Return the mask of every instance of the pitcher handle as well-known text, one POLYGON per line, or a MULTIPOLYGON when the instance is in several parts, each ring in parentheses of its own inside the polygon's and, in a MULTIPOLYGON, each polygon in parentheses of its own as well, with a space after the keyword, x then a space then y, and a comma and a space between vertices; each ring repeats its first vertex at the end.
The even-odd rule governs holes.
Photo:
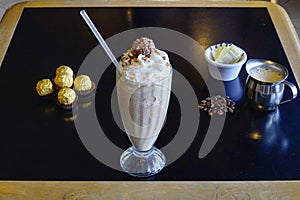
POLYGON ((294 84, 290 82, 285 80, 283 83, 288 86, 289 86, 290 90, 291 88, 292 94, 292 98, 286 100, 281 102, 280 104, 286 103, 291 101, 297 97, 298 92, 297 88, 294 84))

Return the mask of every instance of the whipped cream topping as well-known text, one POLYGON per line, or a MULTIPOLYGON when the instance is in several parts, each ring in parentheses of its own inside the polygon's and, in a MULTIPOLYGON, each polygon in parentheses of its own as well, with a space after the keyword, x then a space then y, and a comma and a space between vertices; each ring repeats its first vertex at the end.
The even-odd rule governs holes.
POLYGON ((131 49, 124 53, 120 60, 120 65, 119 70, 126 79, 135 82, 139 82, 143 83, 148 82, 154 82, 162 80, 170 74, 171 67, 167 53, 161 50, 156 49, 152 40, 143 37, 134 41, 131 49))

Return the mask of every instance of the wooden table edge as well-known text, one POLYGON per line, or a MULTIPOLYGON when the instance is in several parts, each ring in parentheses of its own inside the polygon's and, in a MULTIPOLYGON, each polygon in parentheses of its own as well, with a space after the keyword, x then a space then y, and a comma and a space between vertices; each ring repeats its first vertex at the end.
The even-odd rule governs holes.
MULTIPOLYGON (((300 186, 300 181, 197 181, 157 181, 153 182, 111 181, 8 181, 0 181, 0 199, 86 199, 97 199, 101 198, 106 199, 153 199, 157 198, 162 199, 177 199, 181 197, 183 199, 221 199, 227 197, 244 197, 247 199, 264 199, 281 198, 296 199, 300 194, 299 188, 300 186)), ((267 2, 160 2, 160 6, 207 7, 267 7, 275 27, 298 83, 299 85, 300 77, 300 70, 298 66, 300 62, 300 46, 298 36, 286 12, 279 6, 275 4, 267 2)), ((48 2, 29 2, 19 3, 7 10, 0 24, 0 44, 2 48, 0 50, 0 64, 1 64, 24 8, 43 7, 64 7, 125 6, 131 6, 135 7, 142 6, 156 6, 156 2, 97 2, 93 1, 81 2, 70 2, 50 1, 48 2)))
POLYGON ((292 69, 295 76, 297 82, 299 87, 300 79, 300 43, 298 35, 286 11, 280 6, 277 4, 271 4, 268 8, 270 15, 275 27, 284 50, 292 69))
POLYGON ((299 188, 300 186, 300 181, 211 181, 184 181, 180 182, 176 181, 141 182, 127 181, 122 182, 106 181, 103 182, 93 181, 9 181, 0 181, 0 195, 1 199, 7 199, 11 200, 18 199, 53 199, 57 200, 78 199, 146 199, 190 199, 205 200, 210 199, 214 200, 229 199, 245 199, 250 200, 255 199, 259 200, 270 199, 287 199, 291 200, 296 199, 300 194, 299 188))

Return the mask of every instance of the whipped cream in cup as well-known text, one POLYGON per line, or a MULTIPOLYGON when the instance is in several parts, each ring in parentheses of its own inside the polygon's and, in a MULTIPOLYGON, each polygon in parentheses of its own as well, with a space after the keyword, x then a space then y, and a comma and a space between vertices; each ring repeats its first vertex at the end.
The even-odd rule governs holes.
POLYGON ((141 38, 134 42, 132 48, 122 55, 120 62, 120 66, 117 72, 117 90, 119 106, 120 111, 124 127, 134 147, 140 151, 147 151, 152 147, 158 136, 160 131, 164 124, 169 102, 172 78, 172 70, 167 53, 163 51, 156 49, 152 41, 146 38, 141 38), (140 42, 139 45, 136 43, 140 42))
POLYGON ((116 72, 118 104, 123 124, 126 132, 133 146, 124 151, 120 159, 120 165, 125 172, 133 176, 144 177, 152 176, 162 170, 166 163, 166 159, 163 153, 158 149, 153 146, 165 122, 170 96, 172 77, 172 70, 167 53, 156 48, 152 40, 145 38, 140 38, 133 42, 131 49, 124 53, 120 60, 120 64, 116 72))

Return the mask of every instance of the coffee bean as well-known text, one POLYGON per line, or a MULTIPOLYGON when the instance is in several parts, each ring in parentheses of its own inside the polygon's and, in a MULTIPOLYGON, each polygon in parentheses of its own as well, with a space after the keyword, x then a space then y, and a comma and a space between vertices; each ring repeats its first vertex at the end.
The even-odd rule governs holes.
POLYGON ((229 98, 228 96, 224 97, 223 97, 219 95, 215 96, 207 97, 204 101, 203 99, 198 107, 201 110, 203 110, 207 112, 209 116, 212 116, 214 114, 223 115, 223 114, 228 112, 233 113, 235 106, 236 103, 229 98))

